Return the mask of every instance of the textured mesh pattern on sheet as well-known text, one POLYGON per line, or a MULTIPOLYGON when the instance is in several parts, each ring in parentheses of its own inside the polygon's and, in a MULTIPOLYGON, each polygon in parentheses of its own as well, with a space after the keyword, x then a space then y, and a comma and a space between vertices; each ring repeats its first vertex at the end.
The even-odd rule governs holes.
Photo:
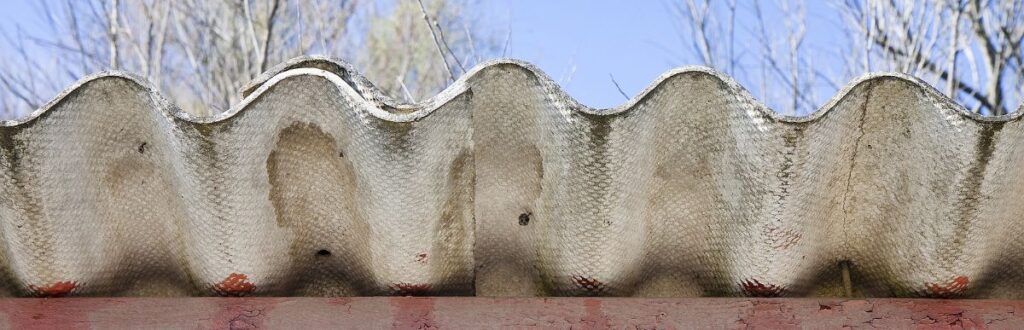
POLYGON ((4 294, 13 296, 350 295, 617 296, 821 296, 930 297, 1024 297, 1023 259, 1024 132, 1018 113, 996 118, 979 118, 912 77, 873 74, 853 82, 817 112, 804 117, 785 117, 770 111, 730 79, 703 68, 683 68, 666 73, 635 98, 615 109, 592 109, 578 104, 542 73, 525 63, 499 60, 478 66, 436 97, 413 106, 392 101, 344 63, 308 57, 288 61, 260 77, 245 89, 246 100, 225 113, 212 118, 194 118, 182 113, 144 81, 123 73, 107 73, 85 78, 29 117, 0 125, 0 278, 4 294))

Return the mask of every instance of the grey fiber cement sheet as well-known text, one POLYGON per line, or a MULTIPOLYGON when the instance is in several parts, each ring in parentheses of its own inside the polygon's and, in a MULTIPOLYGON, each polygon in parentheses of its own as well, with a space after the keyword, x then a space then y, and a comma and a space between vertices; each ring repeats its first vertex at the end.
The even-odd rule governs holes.
POLYGON ((1022 227, 1024 178, 1021 112, 985 118, 970 112, 917 79, 897 74, 870 74, 851 82, 817 112, 801 117, 782 116, 765 107, 730 78, 707 68, 685 67, 665 73, 642 92, 617 108, 595 109, 580 105, 533 65, 502 59, 479 65, 435 97, 417 104, 402 104, 384 95, 346 63, 319 57, 302 57, 283 63, 256 79, 244 90, 245 100, 222 114, 199 118, 182 112, 144 80, 127 73, 107 72, 84 78, 28 117, 0 124, 0 290, 6 296, 359 296, 382 295, 583 296, 687 297, 708 296, 804 296, 1017 298, 1024 296, 1022 227))

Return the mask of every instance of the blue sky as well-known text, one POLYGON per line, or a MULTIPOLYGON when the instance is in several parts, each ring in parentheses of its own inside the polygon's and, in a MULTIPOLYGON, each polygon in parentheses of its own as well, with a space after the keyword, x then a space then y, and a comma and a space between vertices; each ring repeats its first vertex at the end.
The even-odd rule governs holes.
MULTIPOLYGON (((556 80, 574 97, 586 104, 595 107, 612 107, 626 100, 616 89, 609 76, 610 73, 629 96, 639 92, 661 74, 675 67, 699 63, 690 51, 689 45, 684 45, 673 22, 674 18, 667 10, 668 2, 659 0, 635 1, 559 1, 525 0, 521 1, 494 1, 485 3, 489 15, 493 15, 493 24, 508 24, 495 27, 503 31, 510 26, 512 32, 510 56, 536 64, 556 80), (574 63, 577 68, 570 81, 563 82, 574 63)), ((840 17, 823 1, 808 1, 807 6, 807 47, 823 49, 838 49, 836 36, 841 34, 840 17)), ((838 66, 842 64, 837 57, 820 59, 838 66)), ((822 91, 826 100, 835 91, 822 91)), ((766 7, 774 2, 764 1, 766 7)), ((752 21, 752 16, 741 20, 752 21)), ((745 47, 759 47, 753 44, 745 47)))
MULTIPOLYGON (((668 0, 617 1, 603 0, 583 1, 506 0, 502 1, 484 1, 478 4, 484 12, 478 23, 503 35, 508 29, 512 30, 508 56, 528 61, 537 65, 562 84, 569 94, 586 104, 595 107, 610 107, 623 103, 625 99, 616 89, 608 75, 613 75, 624 91, 631 96, 639 92, 661 74, 672 68, 690 64, 698 64, 688 45, 684 45, 673 22, 676 18, 667 11, 668 0)), ((807 47, 825 49, 836 48, 837 36, 840 32, 839 17, 824 1, 808 1, 807 6, 807 47)), ((39 16, 30 0, 5 1, 5 10, 0 13, 2 27, 10 29, 17 23, 28 29, 40 28, 39 16)), ((834 88, 821 87, 818 106, 834 92, 834 88)), ((742 17, 737 21, 752 21, 752 17, 742 17)), ((765 6, 771 6, 776 2, 764 1, 765 6)), ((834 60, 825 58, 818 60, 827 62, 834 60)), ((758 47, 738 44, 737 47, 758 47)), ((843 65, 837 59, 834 66, 843 65)))
POLYGON ((511 28, 510 56, 536 64, 567 89, 572 96, 591 106, 606 107, 622 103, 625 99, 616 89, 609 75, 613 75, 624 91, 631 96, 641 90, 663 72, 684 63, 679 55, 683 50, 670 16, 665 10, 666 3, 659 1, 638 1, 630 3, 619 1, 554 1, 531 0, 523 1, 489 2, 490 14, 496 16, 495 22, 502 21, 510 25, 496 27, 502 30, 511 28))

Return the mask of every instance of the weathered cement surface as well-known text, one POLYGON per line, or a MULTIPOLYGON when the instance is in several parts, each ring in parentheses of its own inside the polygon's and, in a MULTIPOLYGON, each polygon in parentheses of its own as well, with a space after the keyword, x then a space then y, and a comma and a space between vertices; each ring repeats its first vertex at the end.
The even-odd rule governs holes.
POLYGON ((577 103, 542 73, 524 62, 496 61, 479 66, 436 97, 421 104, 397 104, 343 63, 317 58, 300 58, 278 66, 249 85, 244 102, 214 118, 194 118, 182 113, 145 82, 119 72, 87 77, 28 118, 0 124, 0 280, 6 296, 175 296, 206 295, 333 296, 414 295, 687 297, 697 296, 1024 297, 1024 202, 1024 129, 1019 112, 996 118, 979 118, 914 78, 887 74, 870 75, 853 82, 818 111, 805 117, 785 117, 768 110, 729 78, 704 68, 684 68, 666 73, 635 98, 615 109, 592 109, 577 103), (846 286, 840 264, 849 266, 846 286))
POLYGON ((836 329, 840 328, 995 329, 1018 329, 1024 326, 1023 301, 893 299, 845 300, 821 299, 756 299, 734 298, 658 299, 605 298, 412 298, 363 297, 363 298, 125 298, 0 299, 0 327, 16 329, 158 328, 219 329, 320 329, 347 328, 374 329, 472 329, 495 328, 588 329, 836 329))

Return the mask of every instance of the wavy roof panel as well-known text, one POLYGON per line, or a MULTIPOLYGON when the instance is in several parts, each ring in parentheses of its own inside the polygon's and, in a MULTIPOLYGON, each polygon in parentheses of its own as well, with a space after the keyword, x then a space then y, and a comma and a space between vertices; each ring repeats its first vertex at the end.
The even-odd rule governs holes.
POLYGON ((280 65, 246 87, 244 102, 217 117, 193 118, 179 111, 144 81, 122 73, 105 73, 83 79, 30 117, 0 124, 0 270, 7 296, 310 295, 405 295, 814 296, 818 295, 966 297, 1024 297, 1021 255, 1024 137, 1019 111, 1002 117, 977 117, 918 80, 900 75, 869 75, 852 83, 818 111, 805 117, 783 117, 767 109, 729 78, 704 68, 684 68, 664 74, 642 93, 616 109, 592 109, 579 104, 530 64, 500 60, 480 65, 437 96, 420 104, 400 104, 382 94, 346 63, 305 56, 280 65))

